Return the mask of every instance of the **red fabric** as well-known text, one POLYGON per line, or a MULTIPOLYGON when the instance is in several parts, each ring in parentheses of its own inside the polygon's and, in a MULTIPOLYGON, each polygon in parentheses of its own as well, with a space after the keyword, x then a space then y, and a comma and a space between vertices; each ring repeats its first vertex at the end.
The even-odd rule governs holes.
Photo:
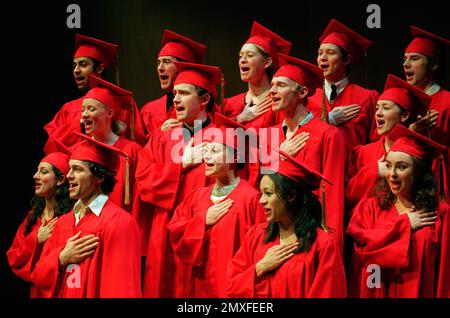
POLYGON ((117 60, 118 45, 106 42, 95 38, 84 36, 85 35, 75 34, 75 46, 77 49, 74 55, 74 58, 81 57, 86 57, 93 58, 103 63, 106 69, 111 65, 116 64, 117 60))
MULTIPOLYGON (((442 171, 444 182, 443 181, 444 196, 445 200, 450 204, 450 173, 449 169, 450 165, 450 98, 450 92, 444 89, 441 89, 432 96, 432 101, 430 105, 430 109, 439 111, 437 126, 431 130, 431 139, 447 147, 447 149, 443 156, 444 160, 443 159, 442 171)), ((436 158, 433 163, 432 170, 436 181, 439 182, 440 159, 436 158)))
POLYGON ((206 46, 169 30, 164 30, 163 38, 161 46, 162 46, 158 56, 172 56, 182 60, 186 62, 195 63, 203 63, 204 61, 206 46))
POLYGON ((33 226, 31 232, 25 237, 25 227, 28 221, 28 217, 33 212, 31 211, 21 224, 15 236, 12 244, 6 254, 8 261, 12 271, 23 280, 31 283, 30 298, 39 298, 45 296, 44 292, 33 284, 31 280, 31 274, 42 252, 42 245, 37 245, 37 239, 38 231, 41 225, 41 220, 39 217, 33 226))
MULTIPOLYGON (((448 228, 449 206, 441 204, 438 208, 438 218, 434 225, 425 227, 412 233, 409 219, 407 214, 400 215, 394 206, 387 210, 381 210, 375 197, 362 202, 356 207, 348 228, 347 233, 352 236, 355 241, 354 248, 355 255, 359 260, 363 268, 355 268, 350 270, 361 272, 360 285, 360 297, 386 297, 390 298, 407 297, 436 297, 438 285, 440 295, 448 294, 450 282, 439 280, 444 277, 448 277, 448 268, 439 267, 439 258, 444 260, 442 264, 448 264, 448 251, 442 250, 441 244, 448 245, 449 237, 444 235, 448 235, 448 228), (369 275, 366 271, 366 267, 371 264, 378 264, 381 268, 381 288, 369 288, 366 281, 369 275)), ((352 282, 348 285, 357 284, 359 282, 352 282)))
POLYGON ((201 64, 178 62, 174 62, 177 68, 178 74, 175 80, 174 85, 175 86, 179 84, 189 84, 197 86, 202 88, 206 90, 212 94, 213 98, 217 98, 217 91, 216 86, 221 83, 222 74, 220 68, 216 66, 205 65, 201 64))
POLYGON ((220 221, 210 228, 206 229, 205 221, 207 209, 214 204, 210 199, 213 186, 198 189, 189 195, 176 209, 168 227, 173 248, 179 259, 186 265, 192 267, 192 273, 187 285, 183 286, 177 286, 177 297, 218 297, 225 298, 226 278, 227 265, 243 242, 245 235, 251 226, 265 221, 264 208, 259 202, 260 193, 242 179, 240 183, 225 199, 233 199, 233 205, 224 217, 220 221))
MULTIPOLYGON (((136 180, 141 200, 152 205, 151 225, 150 236, 148 244, 147 261, 144 280, 144 297, 173 297, 177 283, 174 278, 176 270, 183 267, 182 263, 175 257, 168 236, 168 231, 166 227, 176 206, 184 200, 190 192, 200 187, 207 186, 215 181, 211 178, 207 178, 204 173, 204 166, 200 164, 192 168, 183 170, 181 163, 173 163, 172 158, 172 151, 183 151, 185 145, 182 140, 171 140, 171 135, 180 136, 182 127, 178 127, 166 132, 159 132, 151 135, 147 144, 140 152, 136 171, 136 180)), ((201 136, 201 130, 194 136, 198 140, 201 136)))
POLYGON ((69 171, 69 167, 68 165, 69 159, 69 155, 59 152, 54 152, 45 156, 41 161, 41 162, 45 162, 49 163, 60 171, 62 174, 67 175, 69 171))
POLYGON ((326 233, 319 229, 316 240, 309 251, 296 254, 275 270, 265 274, 261 278, 257 278, 255 270, 256 263, 262 259, 269 248, 280 244, 279 237, 273 242, 265 244, 263 242, 267 225, 263 223, 252 227, 247 234, 241 247, 228 265, 227 276, 228 281, 227 290, 228 297, 239 298, 315 298, 346 297, 346 282, 344 269, 339 249, 333 239, 326 233))
MULTIPOLYGON (((245 107, 245 99, 247 92, 245 92, 226 99, 225 100, 224 110, 223 114, 231 119, 236 120, 236 117, 242 112, 245 107)), ((278 124, 283 121, 281 114, 275 113, 270 108, 269 111, 249 122, 243 123, 247 128, 252 128, 252 127, 256 129, 264 127, 270 127, 278 124)))
MULTIPOLYGON (((338 106, 357 104, 361 106, 361 110, 357 117, 343 125, 337 127, 342 134, 347 144, 348 153, 356 146, 361 144, 362 145, 369 143, 371 139, 372 133, 376 128, 375 115, 376 103, 378 99, 378 93, 361 87, 350 82, 345 88, 336 98, 331 106, 326 97, 325 100, 328 112, 338 106)), ((320 117, 322 104, 322 89, 317 89, 315 95, 310 98, 311 106, 309 109, 316 117, 320 117)))
POLYGON ((75 225, 75 219, 73 210, 69 213, 61 216, 53 229, 52 235, 45 245, 40 259, 32 275, 33 282, 45 291, 45 297, 82 298, 141 297, 141 258, 140 235, 138 226, 131 216, 109 199, 103 208, 99 217, 89 212, 75 225), (78 264, 80 269, 80 288, 70 288, 69 282, 72 282, 74 272, 67 272, 66 268, 60 273, 58 269, 60 251, 64 248, 67 240, 81 230, 81 236, 92 234, 99 236, 100 240, 94 254, 78 264))
POLYGON ((439 59, 440 57, 440 51, 442 47, 450 45, 450 41, 442 37, 421 29, 415 26, 410 26, 411 35, 413 39, 404 52, 409 53, 419 53, 439 59))
POLYGON ((167 119, 172 118, 176 118, 175 110, 172 106, 168 114, 166 106, 167 98, 167 94, 157 99, 149 102, 142 107, 140 111, 141 115, 144 125, 146 133, 146 140, 148 140, 150 134, 160 131, 162 125, 167 119))
MULTIPOLYGON (((305 146, 299 152, 295 158, 303 162, 323 175, 326 179, 330 181, 333 185, 326 184, 325 192, 326 198, 326 215, 328 227, 334 231, 334 234, 339 243, 339 247, 343 242, 343 237, 344 229, 343 225, 344 219, 344 189, 345 167, 347 156, 346 152, 341 150, 344 144, 343 137, 336 127, 331 126, 316 118, 314 118, 298 129, 293 137, 303 132, 309 132, 310 134, 305 146)), ((285 136, 281 125, 277 125, 278 133, 280 137, 280 144, 285 141, 285 136)), ((313 191, 322 201, 321 189, 313 191)), ((278 149, 279 145, 273 144, 269 145, 278 149)), ((269 137, 268 140, 270 142, 273 137, 269 137)))
POLYGON ((354 148, 349 157, 346 176, 347 178, 345 190, 345 204, 346 214, 351 218, 351 210, 364 198, 369 194, 378 179, 378 161, 386 152, 384 144, 385 138, 383 137, 376 141, 366 145, 360 145, 354 148))

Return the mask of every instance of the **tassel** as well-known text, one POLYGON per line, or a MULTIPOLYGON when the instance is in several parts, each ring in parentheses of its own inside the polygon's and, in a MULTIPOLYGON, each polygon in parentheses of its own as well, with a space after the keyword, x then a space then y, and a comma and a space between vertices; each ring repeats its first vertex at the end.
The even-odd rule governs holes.
POLYGON ((325 185, 323 181, 322 183, 322 224, 321 224, 324 231, 327 232, 329 231, 327 224, 326 211, 326 202, 325 189, 325 185))
POLYGON ((119 86, 120 86, 120 79, 119 62, 119 55, 117 52, 116 58, 115 73, 115 77, 116 85, 119 86))
POLYGON ((429 139, 433 139, 431 137, 431 127, 430 120, 429 116, 431 112, 429 109, 427 112, 427 136, 429 139))
POLYGON ((125 205, 129 205, 130 203, 130 190, 129 171, 129 158, 127 155, 125 158, 126 162, 125 163, 125 205))
POLYGON ((441 153, 439 157, 439 184, 440 200, 443 201, 444 201, 445 196, 444 193, 444 177, 443 173, 444 169, 444 155, 441 153))
POLYGON ((329 123, 328 116, 327 106, 326 102, 325 85, 325 81, 322 90, 322 112, 320 118, 321 120, 327 122, 325 123, 329 123))
POLYGON ((225 87, 226 82, 225 84, 224 74, 222 72, 221 77, 221 86, 220 103, 220 108, 221 114, 224 114, 224 111, 225 87))
POLYGON ((130 129, 131 135, 130 137, 132 141, 135 141, 135 115, 136 117, 135 110, 136 106, 133 99, 131 101, 131 125, 130 129))

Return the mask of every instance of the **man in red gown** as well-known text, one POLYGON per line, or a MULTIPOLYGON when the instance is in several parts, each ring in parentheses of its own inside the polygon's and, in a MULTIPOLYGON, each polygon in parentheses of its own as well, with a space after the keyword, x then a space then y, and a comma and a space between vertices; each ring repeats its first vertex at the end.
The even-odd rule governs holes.
POLYGON ((321 44, 318 50, 317 63, 322 70, 325 78, 324 87, 316 90, 316 94, 311 99, 315 102, 310 109, 315 116, 319 117, 338 127, 344 138, 349 153, 357 145, 369 143, 375 129, 374 113, 378 92, 366 89, 349 81, 348 76, 350 65, 366 52, 371 42, 333 18, 320 38, 321 44))
POLYGON ((432 97, 431 103, 429 107, 430 111, 439 111, 437 126, 428 133, 428 137, 446 146, 447 150, 442 154, 442 158, 437 158, 433 164, 433 172, 436 180, 439 184, 439 190, 447 202, 450 202, 450 184, 449 167, 450 163, 449 159, 450 133, 450 92, 439 85, 441 77, 446 72, 442 64, 445 57, 445 47, 449 45, 450 41, 446 39, 411 25, 411 35, 413 39, 407 47, 405 51, 403 67, 406 79, 409 83, 419 88, 432 97))
POLYGON ((160 131, 150 135, 147 143, 140 153, 136 173, 136 180, 141 199, 152 206, 149 212, 152 216, 144 280, 144 297, 174 297, 176 285, 184 283, 175 281, 175 271, 184 269, 182 263, 175 257, 169 240, 167 227, 174 209, 195 189, 206 186, 214 182, 213 178, 207 178, 204 173, 204 168, 201 164, 205 145, 203 138, 204 130, 212 125, 209 113, 214 107, 214 99, 217 95, 216 86, 220 82, 221 76, 220 68, 213 66, 179 62, 174 62, 179 72, 174 84, 174 107, 178 120, 183 125, 174 127, 167 131, 160 131))
POLYGON ((176 115, 173 106, 173 84, 178 73, 174 61, 202 64, 204 62, 206 46, 169 30, 165 30, 163 36, 161 47, 157 61, 157 70, 161 88, 165 93, 165 95, 144 105, 141 110, 141 115, 147 135, 162 130, 167 130, 181 124, 176 119, 176 115))
POLYGON ((69 298, 100 297, 141 297, 141 261, 140 232, 137 224, 131 215, 110 200, 108 196, 115 184, 115 174, 114 170, 117 166, 118 154, 123 155, 121 151, 106 144, 94 140, 86 136, 85 141, 74 146, 69 162, 70 170, 68 174, 70 197, 78 200, 72 211, 60 217, 53 230, 52 235, 45 246, 40 259, 32 274, 32 282, 45 292, 45 297, 65 297, 69 298))
POLYGON ((279 148, 294 157, 306 163, 323 174, 333 185, 326 185, 325 192, 326 202, 321 202, 325 204, 326 214, 326 225, 333 231, 340 247, 341 246, 344 230, 343 226, 344 210, 344 176, 347 153, 343 149, 345 143, 339 130, 335 127, 326 123, 315 117, 313 113, 308 111, 310 103, 310 97, 321 84, 323 79, 322 70, 316 66, 299 59, 284 55, 279 53, 279 58, 282 66, 275 74, 272 80, 272 87, 270 93, 273 101, 272 108, 275 112, 282 112, 284 119, 283 123, 272 128, 271 133, 276 132, 280 138, 277 144, 273 144, 274 140, 269 136, 268 141, 275 149, 279 148))

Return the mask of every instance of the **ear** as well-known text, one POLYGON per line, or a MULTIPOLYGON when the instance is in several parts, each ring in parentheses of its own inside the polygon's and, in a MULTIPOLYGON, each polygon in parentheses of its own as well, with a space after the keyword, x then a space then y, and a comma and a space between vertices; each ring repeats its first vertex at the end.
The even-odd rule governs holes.
POLYGON ((211 97, 210 93, 206 93, 208 94, 205 94, 201 96, 200 96, 202 108, 205 109, 206 109, 207 106, 211 98, 211 97))
POLYGON ((289 203, 290 201, 290 203, 295 201, 297 196, 297 191, 295 189, 291 189, 287 197, 288 201, 289 203))
POLYGON ((404 123, 409 119, 411 114, 410 113, 409 111, 405 111, 401 116, 400 120, 403 124, 404 123))
POLYGON ((343 61, 345 66, 349 65, 351 62, 352 57, 349 53, 343 61))
POLYGON ((304 86, 299 90, 297 92, 298 99, 303 99, 307 97, 309 92, 307 87, 305 86, 304 86))
POLYGON ((58 187, 62 185, 66 180, 66 177, 63 175, 61 175, 58 179, 56 185, 58 187))
POLYGON ((105 69, 104 64, 102 63, 100 63, 94 71, 96 74, 101 75, 105 69))
POLYGON ((273 62, 272 58, 269 57, 265 59, 264 66, 265 69, 269 68, 273 63, 273 62))
POLYGON ((435 63, 433 63, 432 67, 431 65, 431 70, 434 72, 436 72, 439 66, 439 63, 437 62, 435 63))

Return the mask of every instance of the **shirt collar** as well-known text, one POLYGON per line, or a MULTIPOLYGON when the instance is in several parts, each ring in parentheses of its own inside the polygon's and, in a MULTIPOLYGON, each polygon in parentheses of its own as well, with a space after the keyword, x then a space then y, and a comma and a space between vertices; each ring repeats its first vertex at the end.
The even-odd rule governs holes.
MULTIPOLYGON (((99 217, 101 212, 103 209, 108 199, 108 196, 104 194, 100 194, 84 209, 88 209, 97 217, 99 217)), ((81 200, 78 200, 75 204, 73 210, 74 208, 74 213, 76 220, 77 224, 80 219, 80 210, 81 200)))
POLYGON ((192 130, 183 124, 182 128, 183 127, 182 131, 185 143, 186 142, 187 142, 199 131, 205 128, 210 125, 211 121, 211 120, 208 115, 207 118, 202 122, 201 126, 197 125, 195 126, 193 130, 192 130))
MULTIPOLYGON (((308 112, 307 116, 298 124, 298 127, 304 126, 305 125, 311 120, 314 118, 314 114, 313 116, 312 112, 308 112)), ((286 135, 287 129, 287 124, 285 120, 283 120, 282 127, 284 134, 285 135, 286 135)))
POLYGON ((431 96, 438 92, 441 88, 440 84, 434 83, 426 92, 427 95, 431 96))
MULTIPOLYGON (((341 80, 333 84, 336 86, 336 90, 337 96, 342 92, 349 83, 349 81, 347 77, 346 77, 341 80)), ((331 86, 331 85, 326 79, 325 81, 325 92, 328 99, 329 100, 330 100, 330 96, 332 91, 331 86)))

